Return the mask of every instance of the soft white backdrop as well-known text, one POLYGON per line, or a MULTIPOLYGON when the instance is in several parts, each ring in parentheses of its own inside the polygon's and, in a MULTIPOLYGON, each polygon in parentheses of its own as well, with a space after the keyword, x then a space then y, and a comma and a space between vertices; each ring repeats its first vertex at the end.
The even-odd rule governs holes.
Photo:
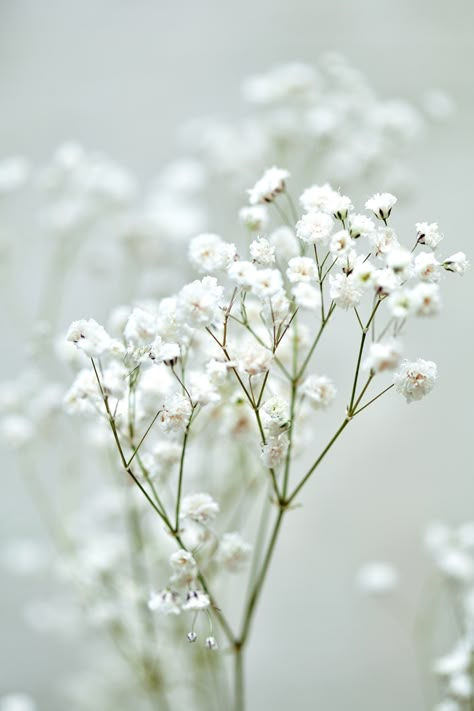
MULTIPOLYGON (((100 0, 2 0, 0 7, 0 156, 19 152, 42 161, 60 141, 74 137, 89 147, 103 149, 146 179, 172 154, 177 125, 197 115, 240 112, 239 84, 246 75, 285 60, 316 61, 322 51, 337 49, 366 74, 382 96, 403 96, 415 101, 427 87, 448 89, 458 105, 458 114, 412 152, 411 161, 420 183, 416 200, 400 208, 398 225, 411 226, 417 220, 438 221, 454 251, 460 248, 473 255, 471 231, 474 100, 472 86, 474 5, 468 0, 443 3, 426 0, 331 0, 242 0, 232 3, 203 0, 100 0)), ((307 491, 306 505, 290 517, 265 592, 248 659, 251 710, 272 708, 327 709, 334 711, 419 711, 423 706, 411 639, 411 622, 427 571, 419 539, 426 522, 439 518, 455 523, 473 517, 474 483, 472 475, 472 369, 474 345, 472 310, 474 291, 471 275, 450 282, 441 319, 411 330, 410 352, 438 361, 441 380, 427 402, 409 407, 393 396, 353 424, 307 491), (403 602, 375 605, 355 593, 352 578, 361 562, 373 558, 389 558, 401 567, 403 602)), ((21 603, 36 592, 7 576, 2 582, 0 691, 21 688, 36 694, 42 711, 64 711, 53 703, 53 681, 73 665, 77 651, 31 633, 21 620, 21 603)), ((41 536, 39 523, 15 474, 13 463, 6 452, 2 457, 1 537, 30 534, 41 536)), ((1 347, 2 373, 14 372, 23 352, 16 335, 6 332, 1 347)), ((63 325, 84 312, 94 314, 94 299, 79 293, 62 318, 63 325)), ((337 381, 341 345, 332 343, 333 375, 337 381)), ((30 273, 19 286, 18 298, 27 299, 30 273)))

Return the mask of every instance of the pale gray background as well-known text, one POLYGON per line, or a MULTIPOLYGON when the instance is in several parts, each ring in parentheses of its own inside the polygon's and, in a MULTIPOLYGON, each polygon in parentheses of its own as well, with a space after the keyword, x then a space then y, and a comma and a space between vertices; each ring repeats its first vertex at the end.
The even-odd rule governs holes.
MULTIPOLYGON (((411 156, 420 184, 417 200, 399 212, 402 225, 423 219, 439 221, 454 250, 473 253, 471 231, 474 104, 472 90, 474 4, 469 0, 442 2, 430 0, 242 0, 238 2, 122 0, 0 0, 0 156, 18 152, 43 160, 62 139, 76 138, 89 147, 103 149, 145 178, 153 173, 162 160, 172 156, 176 128, 183 120, 205 113, 229 113, 242 108, 238 88, 243 77, 284 60, 316 61, 322 51, 336 49, 367 74, 381 95, 417 99, 426 87, 443 87, 452 93, 460 109, 449 125, 437 129, 411 156)), ((393 397, 355 423, 307 493, 306 506, 291 516, 266 590, 249 657, 251 710, 276 708, 381 711, 416 711, 423 708, 410 636, 411 617, 427 572, 419 542, 422 526, 435 517, 455 523, 473 517, 472 440, 473 287, 471 275, 446 285, 443 317, 411 333, 411 353, 437 360, 442 378, 428 402, 408 407, 393 397), (353 592, 353 577, 359 564, 370 558, 390 558, 401 566, 404 603, 376 607, 353 592), (406 629, 395 621, 408 611, 406 629)), ((34 592, 9 578, 2 583, 2 638, 0 652, 0 689, 24 688, 36 694, 42 711, 64 711, 51 702, 52 681, 72 666, 74 653, 30 633, 20 621, 19 603, 34 592)), ((0 525, 2 534, 39 532, 39 525, 4 456, 0 525)), ((3 372, 13 369, 21 344, 2 343, 3 372)), ((64 324, 78 314, 64 314, 64 324)))

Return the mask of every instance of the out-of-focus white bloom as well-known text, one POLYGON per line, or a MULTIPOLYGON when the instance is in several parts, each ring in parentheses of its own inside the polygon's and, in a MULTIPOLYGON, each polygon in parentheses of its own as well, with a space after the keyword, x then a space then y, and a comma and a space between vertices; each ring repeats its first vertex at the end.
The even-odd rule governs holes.
POLYGON ((227 273, 230 279, 240 286, 247 288, 251 287, 255 280, 257 270, 254 264, 250 261, 236 260, 230 266, 227 271, 227 273))
POLYGON ((204 405, 217 402, 220 400, 220 396, 216 389, 215 385, 206 373, 199 371, 192 371, 189 375, 189 388, 192 401, 204 405))
POLYGON ((290 174, 287 170, 281 169, 274 166, 266 171, 260 180, 259 179, 252 189, 248 190, 250 204, 255 205, 266 202, 271 203, 277 195, 285 190, 286 181, 290 174))
POLYGON ((158 421, 163 431, 167 432, 184 430, 187 426, 192 412, 192 407, 188 398, 180 394, 174 394, 166 399, 159 415, 158 421))
POLYGON ((372 272, 372 280, 376 293, 380 296, 387 296, 397 289, 400 283, 399 277, 389 268, 385 268, 383 269, 378 269, 372 272))
POLYGON ((343 221, 347 219, 349 213, 353 208, 352 202, 348 196, 342 195, 336 191, 330 200, 329 200, 327 208, 334 216, 336 218, 343 221))
POLYGON ((207 374, 212 382, 216 384, 221 384, 225 381, 230 367, 228 361, 222 361, 215 359, 211 359, 206 366, 206 370, 207 374))
POLYGON ((230 532, 224 534, 219 544, 217 555, 218 562, 232 572, 239 572, 244 568, 249 559, 251 553, 252 547, 242 539, 242 536, 237 532, 230 532))
POLYGON ((321 186, 314 185, 306 189, 300 197, 300 201, 304 208, 308 212, 313 211, 332 212, 331 207, 337 194, 327 182, 321 186))
POLYGON ((332 230, 333 224, 333 220, 331 216, 321 211, 312 211, 303 215, 296 225, 296 233, 299 239, 306 243, 315 244, 325 244, 328 240, 332 230))
POLYGON ((349 232, 346 230, 342 230, 332 235, 329 247, 331 252, 334 257, 344 257, 349 254, 354 245, 354 242, 350 236, 349 232))
POLYGON ((315 81, 315 76, 313 68, 300 62, 290 62, 275 67, 266 73, 252 76, 246 79, 242 87, 243 96, 249 103, 265 106, 283 102, 304 101, 312 97, 315 81))
POLYGON ((180 603, 179 596, 176 592, 166 589, 156 593, 151 593, 148 603, 148 608, 152 611, 156 611, 165 615, 179 615, 181 611, 179 604, 180 603))
POLYGON ((433 671, 440 676, 446 676, 448 677, 454 674, 465 672, 470 666, 472 650, 469 644, 464 640, 460 640, 451 652, 437 659, 433 666, 433 671))
POLYGON ((423 244, 434 250, 436 248, 443 238, 442 234, 439 232, 439 228, 437 223, 428 224, 426 221, 421 223, 416 223, 417 240, 419 244, 423 244))
POLYGON ((377 218, 381 220, 386 220, 390 216, 393 206, 397 203, 397 198, 393 195, 389 193, 376 193, 366 201, 365 206, 366 209, 372 211, 377 218))
POLYGON ((265 430, 271 435, 275 435, 280 434, 282 430, 288 427, 289 423, 289 403, 283 398, 277 395, 271 398, 265 402, 261 409, 262 424, 265 430))
POLYGON ((262 266, 271 266, 275 261, 275 247, 265 238, 259 237, 251 243, 249 249, 252 259, 258 264, 262 266))
POLYGON ((430 393, 434 386, 437 376, 437 367, 435 363, 431 361, 426 361, 421 358, 416 361, 412 362, 406 360, 402 362, 400 369, 394 376, 393 383, 396 390, 406 398, 407 403, 421 399, 426 395, 430 393))
POLYGON ((369 260, 362 256, 358 256, 352 268, 352 276, 356 284, 366 289, 373 285, 373 279, 375 268, 373 264, 369 260))
POLYGON ((0 438, 11 447, 16 448, 22 447, 32 440, 34 433, 34 428, 30 420, 22 415, 16 414, 12 414, 4 417, 0 420, 0 438))
POLYGON ((336 396, 336 388, 330 379, 325 376, 311 375, 306 378, 301 387, 302 392, 306 398, 310 401, 311 405, 316 409, 323 409, 329 406, 336 396))
POLYGON ((398 572, 394 566, 385 562, 372 562, 366 564, 359 569, 357 576, 357 585, 363 592, 373 595, 383 595, 391 592, 397 588, 399 581, 398 572))
POLYGON ((86 320, 82 320, 74 321, 70 326, 66 338, 66 340, 74 343, 78 349, 82 350, 88 356, 92 358, 96 357, 100 357, 111 351, 116 343, 109 335, 104 328, 93 319, 86 320))
POLYGON ((422 252, 415 257, 413 268, 414 275, 423 281, 432 282, 438 281, 440 276, 440 264, 432 252, 422 252))
POLYGON ((170 581, 172 585, 190 585, 195 581, 197 574, 197 564, 192 554, 184 549, 182 549, 173 553, 170 557, 169 561, 174 573, 170 581))
POLYGON ((264 301, 261 312, 267 323, 274 324, 282 324, 283 322, 288 316, 290 312, 290 304, 285 292, 283 289, 281 289, 264 301))
POLYGON ((416 304, 416 314, 420 316, 432 316, 438 314, 440 310, 441 303, 439 286, 437 284, 429 283, 420 283, 412 289, 412 295, 416 304))
POLYGON ((282 277, 280 271, 276 269, 263 269, 261 270, 257 270, 252 286, 252 292, 261 299, 267 299, 283 289, 282 277))
POLYGON ((391 250, 401 247, 397 236, 393 229, 386 227, 377 229, 377 230, 369 236, 374 249, 376 256, 387 255, 391 250))
POLYGON ((291 258, 299 254, 299 244, 294 232, 289 226, 280 226, 270 234, 269 239, 270 243, 275 247, 276 257, 285 263, 291 258))
POLYGON ((178 295, 177 310, 178 314, 182 321, 192 327, 207 326, 211 325, 216 318, 219 308, 219 303, 223 295, 223 287, 217 284, 217 280, 213 277, 207 276, 201 280, 197 280, 183 287, 178 295))
POLYGON ((458 702, 451 699, 447 699, 434 707, 433 711, 462 711, 462 708, 458 702))
POLYGON ((291 283, 304 282, 308 282, 314 280, 316 280, 318 275, 316 265, 313 259, 306 257, 294 257, 289 260, 288 267, 286 273, 288 278, 291 283))
POLYGON ((453 272, 462 275, 466 272, 470 265, 468 260, 463 252, 458 252, 443 260, 442 265, 445 270, 453 272))
POLYGON ((208 595, 200 591, 193 590, 188 592, 186 596, 186 600, 182 607, 183 611, 184 610, 198 611, 206 609, 210 606, 210 600, 208 595))
POLYGON ((242 345, 239 349, 235 359, 238 369, 252 376, 264 373, 269 370, 273 357, 272 352, 266 348, 253 341, 247 343, 242 345))
POLYGON ((446 524, 439 522, 433 522, 427 526, 424 536, 424 542, 425 546, 430 553, 432 555, 436 557, 441 551, 447 547, 451 540, 452 534, 450 529, 446 524))
POLYGON ((441 549, 436 556, 436 564, 440 571, 447 577, 453 580, 463 583, 471 583, 474 578, 474 562, 471 556, 466 552, 451 546, 441 549))
POLYGON ((180 348, 178 344, 174 343, 164 343, 159 335, 157 336, 151 345, 149 353, 149 358, 156 364, 162 363, 166 363, 166 364, 175 362, 180 356, 180 348))
POLYGON ((269 437, 265 444, 262 447, 261 458, 264 465, 271 469, 275 469, 283 463, 287 454, 289 445, 289 440, 287 435, 285 432, 277 436, 269 437))
POLYGON ((269 218, 267 209, 265 205, 256 205, 252 206, 246 206, 241 208, 239 212, 239 218, 242 224, 246 226, 249 230, 258 232, 263 230, 268 226, 269 218))
POLYGON ((22 187, 28 178, 30 170, 29 165, 25 158, 18 156, 13 156, 11 157, 5 158, 0 161, 0 195, 16 190, 22 187))
POLYGON ((360 302, 362 295, 362 288, 352 275, 339 274, 335 276, 329 275, 329 293, 330 297, 336 304, 338 306, 344 309, 348 309, 357 306, 360 302))
POLYGON ((412 262, 412 255, 410 251, 401 247, 399 248, 395 248, 389 251, 386 258, 387 267, 391 269, 399 276, 403 279, 407 279, 410 275, 410 269, 412 262))
POLYGON ((354 239, 357 239, 363 236, 372 234, 375 230, 375 226, 373 221, 365 215, 361 214, 355 214, 350 216, 349 231, 350 236, 354 239))
POLYGON ((364 363, 364 368, 368 369, 377 373, 395 369, 400 363, 402 349, 399 342, 393 340, 385 343, 378 342, 370 344, 369 354, 364 363))
POLYGON ((312 285, 305 282, 297 282, 292 288, 292 292, 296 305, 299 307, 310 310, 315 310, 319 308, 321 303, 321 298, 320 291, 312 285))
POLYGON ((473 696, 473 683, 469 673, 456 673, 449 678, 449 683, 448 685, 450 693, 458 699, 463 700, 470 700, 473 696))
POLYGON ((224 241, 220 236, 210 233, 204 233, 195 237, 191 240, 188 253, 191 264, 197 268, 200 272, 210 273, 221 270, 225 270, 231 263, 236 255, 236 248, 234 244, 230 244, 224 241))
POLYGON ((124 336, 126 341, 136 346, 145 346, 150 344, 156 336, 157 324, 157 315, 147 310, 136 307, 129 316, 124 329, 124 336))
POLYGON ((415 313, 419 305, 419 301, 413 289, 402 289, 393 292, 388 300, 388 308, 394 317, 400 319, 404 319, 415 313))
POLYGON ((208 636, 205 641, 205 648, 211 651, 214 651, 218 649, 218 645, 216 639, 212 636, 208 636))
POLYGON ((196 493, 183 498, 181 505, 180 515, 181 519, 188 519, 198 523, 204 524, 214 519, 219 512, 219 505, 209 494, 203 493, 196 493))

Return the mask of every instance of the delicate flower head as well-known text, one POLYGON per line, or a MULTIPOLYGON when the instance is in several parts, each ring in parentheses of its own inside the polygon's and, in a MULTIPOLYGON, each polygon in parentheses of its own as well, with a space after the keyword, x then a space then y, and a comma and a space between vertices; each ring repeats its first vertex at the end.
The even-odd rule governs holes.
POLYGON ((423 244, 434 250, 443 238, 441 234, 437 223, 433 223, 429 224, 425 222, 420 223, 416 223, 417 240, 419 244, 423 244))
POLYGON ((158 418, 159 423, 163 431, 167 432, 184 430, 187 426, 192 413, 192 407, 189 399, 185 396, 178 393, 167 398, 164 403, 158 418))
POLYGON ((156 611, 165 615, 177 615, 181 613, 179 596, 176 592, 166 589, 156 593, 151 593, 148 603, 148 608, 152 611, 156 611))
POLYGON ((432 283, 420 283, 412 289, 412 295, 416 304, 416 314, 420 316, 430 316, 437 315, 440 310, 441 302, 439 285, 432 283))
POLYGON ((244 541, 239 533, 235 532, 224 533, 219 544, 219 548, 217 554, 218 561, 231 572, 238 572, 242 570, 248 562, 252 549, 250 545, 244 541))
POLYGON ((209 494, 203 493, 196 493, 183 498, 181 505, 180 515, 181 519, 188 519, 198 523, 205 524, 214 519, 219 512, 219 505, 209 494))
POLYGON ((336 388, 330 379, 325 376, 311 375, 306 378, 302 385, 302 392, 306 398, 310 401, 311 405, 316 409, 324 409, 330 405, 336 396, 336 388))
POLYGON ((150 347, 149 358, 156 364, 162 363, 169 364, 174 364, 180 356, 180 346, 175 343, 164 343, 160 336, 157 336, 154 340, 150 347))
POLYGON ((326 183, 321 186, 314 185, 306 189, 300 197, 300 201, 304 208, 308 212, 313 211, 332 212, 332 206, 337 195, 330 185, 326 183))
POLYGON ((299 239, 306 243, 315 244, 325 244, 328 240, 334 224, 331 216, 321 211, 310 211, 302 216, 296 225, 296 233, 299 239))
POLYGON ((218 648, 217 642, 213 636, 210 636, 206 638, 205 642, 205 646, 208 650, 213 651, 217 650, 218 648))
POLYGON ((275 247, 265 238, 259 237, 251 243, 249 248, 250 254, 254 262, 262 266, 271 266, 275 261, 275 247))
POLYGON ((345 229, 339 231, 332 235, 329 246, 331 253, 334 257, 338 257, 342 258, 348 255, 354 246, 354 242, 350 236, 349 232, 345 229))
POLYGON ((315 281, 318 275, 316 265, 313 259, 306 257, 294 257, 288 261, 287 277, 291 283, 315 281))
POLYGON ((279 434, 288 427, 290 419, 290 409, 288 401, 279 396, 274 396, 265 402, 261 409, 261 416, 264 429, 271 435, 279 434))
POLYGON ((353 275, 338 274, 335 276, 329 274, 329 294, 331 299, 333 299, 336 305, 344 309, 348 309, 358 305, 360 302, 362 295, 362 288, 353 275))
POLYGON ((412 255, 410 251, 401 247, 397 247, 392 249, 387 253, 386 260, 387 267, 391 269, 395 274, 399 275, 403 279, 410 277, 410 270, 412 262, 412 255))
POLYGON ((370 239, 375 251, 376 256, 387 255, 391 250, 399 248, 400 244, 397 236, 393 229, 386 227, 382 227, 369 235, 370 239))
POLYGON ((463 252, 458 252, 443 260, 442 265, 445 270, 453 272, 462 275, 466 272, 470 265, 468 260, 463 252))
POLYGON ((406 360, 402 362, 400 369, 394 376, 393 383, 396 390, 406 398, 407 403, 421 399, 426 395, 430 393, 434 386, 437 376, 437 367, 435 363, 431 361, 426 361, 421 358, 416 361, 412 362, 406 360))
POLYGON ((127 343, 137 346, 145 346, 151 343, 156 336, 157 328, 157 314, 149 311, 142 308, 136 307, 129 315, 124 328, 124 337, 127 343))
POLYGON ((432 252, 420 252, 415 258, 413 267, 414 275, 423 281, 431 282, 435 282, 439 280, 440 272, 440 264, 432 252))
POLYGON ((286 181, 290 174, 287 170, 281 169, 274 166, 266 171, 262 177, 257 182, 252 189, 248 190, 249 196, 249 201, 251 205, 255 205, 266 202, 269 203, 273 201, 277 195, 285 190, 286 181))
POLYGON ((246 206, 241 208, 239 212, 239 218, 242 224, 246 226, 249 230, 257 232, 264 230, 268 226, 269 218, 267 209, 265 205, 255 205, 251 206, 246 206))
POLYGON ((349 227, 349 234, 353 239, 357 239, 363 236, 372 234, 375 230, 375 226, 372 220, 366 216, 362 214, 355 214, 350 216, 349 227))
POLYGON ((297 282, 292 288, 292 292, 296 305, 301 308, 315 311, 320 307, 321 301, 321 297, 320 292, 317 288, 306 282, 297 282))
POLYGON ((227 273, 230 279, 237 284, 245 288, 250 288, 254 282, 257 274, 257 269, 252 262, 243 260, 236 260, 228 267, 227 273))
POLYGON ((183 322, 193 327, 203 326, 203 327, 211 325, 216 318, 219 308, 219 303, 223 295, 223 287, 218 285, 217 281, 214 277, 206 276, 201 281, 197 280, 189 284, 182 288, 178 295, 177 311, 183 322))
POLYGON ((272 296, 282 290, 283 284, 282 277, 280 271, 276 269, 264 269, 260 270, 257 270, 252 286, 252 292, 261 299, 265 299, 272 296))
POLYGON ((82 320, 74 321, 70 326, 66 338, 66 340, 74 343, 78 349, 82 350, 86 355, 92 358, 96 357, 100 357, 111 351, 116 343, 109 335, 104 328, 93 319, 86 320, 82 320))
POLYGON ((206 273, 210 273, 221 270, 225 270, 232 262, 236 255, 236 248, 234 244, 226 243, 220 236, 210 233, 204 233, 197 236, 192 239, 189 247, 189 256, 191 264, 196 267, 199 271, 206 273))
POLYGON ((270 469, 275 469, 281 465, 284 461, 288 452, 289 442, 288 435, 284 432, 277 436, 272 436, 267 439, 265 444, 262 445, 261 459, 264 465, 270 469))
POLYGON ((187 593, 185 601, 181 608, 186 611, 190 610, 193 611, 198 611, 206 609, 210 606, 210 600, 208 595, 201 591, 192 590, 187 593))
POLYGON ((399 342, 392 340, 385 343, 378 342, 370 344, 369 354, 364 363, 364 367, 376 373, 383 372, 389 370, 393 370, 399 365, 401 357, 401 346, 399 342))
POLYGON ((372 211, 377 218, 381 220, 386 220, 390 216, 393 206, 397 203, 397 198, 393 195, 389 193, 376 193, 366 201, 365 206, 366 209, 372 211))

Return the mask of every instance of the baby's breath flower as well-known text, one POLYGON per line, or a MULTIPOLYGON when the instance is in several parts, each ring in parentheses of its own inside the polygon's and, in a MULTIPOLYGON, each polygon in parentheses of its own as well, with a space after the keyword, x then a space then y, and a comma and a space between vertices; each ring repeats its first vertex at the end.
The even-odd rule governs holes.
POLYGON ((397 203, 397 198, 393 195, 389 193, 376 193, 366 201, 365 206, 366 209, 372 211, 377 218, 381 220, 386 220, 390 216, 393 206, 397 203))
POLYGON ((466 272, 470 265, 468 260, 463 252, 458 252, 443 260, 442 265, 445 270, 453 272, 462 275, 466 272))
POLYGON ((288 278, 291 283, 304 282, 308 282, 314 280, 316 280, 318 275, 316 265, 313 259, 306 257, 294 257, 289 260, 288 267, 286 273, 288 278))
POLYGON ((261 416, 264 429, 271 435, 275 435, 280 434, 282 430, 287 428, 289 424, 289 410, 290 410, 288 401, 279 396, 274 396, 265 402, 261 409, 261 416))
POLYGON ((271 204, 277 195, 285 190, 285 183, 290 174, 287 170, 281 169, 274 166, 266 171, 260 180, 258 180, 254 187, 248 191, 250 204, 255 205, 266 202, 271 204))
POLYGON ((206 638, 205 642, 205 646, 208 650, 213 651, 217 650, 218 648, 217 642, 213 636, 210 636, 206 638))
POLYGON ((192 590, 187 593, 185 601, 181 608, 185 611, 198 611, 206 609, 210 606, 210 601, 209 596, 201 591, 192 590))
POLYGON ((150 347, 149 354, 149 358, 156 364, 162 363, 169 364, 174 364, 180 356, 180 346, 175 343, 164 343, 160 336, 157 335, 150 347))
POLYGON ((166 589, 156 593, 151 593, 148 603, 148 608, 152 611, 156 611, 165 615, 179 615, 181 611, 179 604, 180 602, 179 596, 176 592, 166 589))
POLYGON ((434 250, 443 238, 439 231, 439 228, 437 223, 428 224, 426 221, 421 223, 416 223, 417 240, 419 244, 423 244, 434 250))
POLYGON ((358 305, 360 302, 362 295, 362 289, 359 282, 351 275, 339 274, 335 276, 329 274, 329 293, 330 297, 336 304, 338 306, 344 309, 348 309, 358 305))
POLYGON ((221 270, 225 270, 232 262, 236 255, 236 248, 234 244, 226 243, 220 236, 210 233, 204 233, 197 236, 192 239, 189 247, 189 256, 191 264, 196 267, 199 271, 206 273, 210 273, 221 270))
POLYGON ((188 398, 180 394, 174 394, 167 398, 164 403, 158 418, 158 421, 163 431, 168 432, 184 430, 187 426, 192 412, 192 407, 188 398))
POLYGON ((267 209, 265 205, 256 205, 252 206, 246 206, 241 208, 239 212, 239 218, 242 224, 246 226, 249 230, 257 232, 263 230, 268 226, 269 218, 267 209))
POLYGON ((413 268, 414 275, 423 281, 432 282, 438 281, 440 276, 440 264, 432 252, 422 252, 415 257, 413 268))
POLYGON ((401 247, 397 236, 394 230, 388 227, 384 227, 378 229, 369 235, 371 243, 372 243, 376 256, 387 255, 391 250, 401 247))
POLYGON ((412 362, 406 360, 402 362, 400 369, 394 376, 393 383, 397 391, 406 398, 407 403, 421 399, 426 395, 430 393, 434 386, 437 376, 437 367, 435 363, 431 361, 426 361, 421 358, 416 361, 412 362))
POLYGON ((253 284, 256 278, 257 270, 254 264, 250 261, 236 260, 228 267, 227 273, 230 279, 236 283, 236 284, 245 288, 250 288, 253 284))
POLYGON ((343 257, 347 256, 350 252, 354 245, 354 242, 350 236, 349 232, 346 230, 342 230, 332 235, 329 246, 331 253, 334 257, 343 257))
POLYGON ((399 277, 389 268, 382 269, 378 269, 372 272, 372 280, 376 293, 380 296, 386 296, 392 293, 399 287, 400 281, 399 277))
POLYGON ((280 226, 270 234, 269 239, 270 243, 274 246, 277 258, 286 263, 291 257, 299 255, 299 245, 294 232, 289 226, 280 226))
POLYGON ((412 255, 410 251, 404 248, 398 247, 389 251, 386 257, 386 263, 388 268, 392 269, 392 271, 403 279, 409 278, 410 274, 410 269, 412 261, 412 255))
POLYGON ((371 343, 369 350, 369 354, 364 363, 364 368, 368 369, 376 373, 383 372, 387 370, 393 370, 399 365, 401 357, 401 346, 399 342, 393 340, 386 343, 371 343))
POLYGON ((201 281, 197 280, 183 287, 179 293, 178 298, 177 309, 179 316, 183 322, 193 327, 203 326, 202 327, 211 325, 216 318, 219 308, 219 303, 223 295, 223 287, 218 285, 217 281, 214 277, 206 276, 201 281))
POLYGON ((306 243, 315 244, 325 244, 328 240, 332 230, 333 224, 333 220, 331 216, 321 211, 312 211, 303 215, 296 225, 296 233, 299 239, 306 243))
POLYGON ((142 308, 135 307, 127 319, 124 329, 124 337, 127 343, 137 346, 145 346, 151 343, 156 336, 157 328, 157 315, 142 308))
POLYGON ((295 302, 298 307, 310 310, 316 310, 320 307, 321 299, 320 291, 312 285, 305 282, 297 282, 292 288, 292 292, 295 302))
POLYGON ((264 465, 271 469, 275 469, 281 465, 285 459, 288 451, 289 443, 288 435, 285 432, 277 436, 269 437, 266 442, 262 447, 261 458, 264 465))
POLYGON ((412 289, 411 293, 416 305, 416 314, 419 316, 432 316, 439 313, 441 303, 440 298, 440 290, 438 285, 433 283, 420 283, 412 289))
POLYGON ((252 376, 262 374, 268 371, 274 356, 271 351, 255 342, 250 341, 241 347, 235 358, 238 369, 252 376))
POLYGON ((332 211, 331 207, 337 195, 337 194, 328 183, 321 186, 314 185, 306 189, 300 197, 300 201, 304 208, 307 212, 314 211, 319 211, 331 213, 332 211))
POLYGON ((262 266, 271 266, 275 261, 275 247, 265 238, 259 237, 251 243, 249 248, 250 254, 254 262, 262 266))
POLYGON ((191 630, 188 634, 187 632, 187 638, 190 643, 194 643, 197 639, 197 635, 196 632, 192 631, 191 630))
POLYGON ((375 230, 375 226, 372 220, 366 216, 362 214, 355 214, 350 216, 349 227, 349 234, 353 239, 357 239, 363 236, 372 234, 375 230))
POLYGON ((83 320, 74 321, 69 328, 66 338, 66 340, 72 342, 89 357, 101 357, 111 351, 115 347, 116 343, 109 335, 104 328, 93 319, 83 320))
POLYGON ((219 512, 219 505, 209 494, 203 493, 196 493, 183 498, 181 505, 180 517, 184 520, 188 519, 198 523, 205 524, 214 519, 219 512))
POLYGON ((239 572, 244 568, 249 559, 251 553, 252 547, 242 539, 242 536, 236 532, 230 532, 224 534, 219 544, 219 548, 217 554, 217 561, 231 572, 239 572))
POLYGON ((333 215, 337 219, 343 221, 347 219, 349 213, 353 208, 352 202, 348 196, 342 195, 336 191, 330 200, 329 200, 327 208, 333 215))
POLYGON ((326 409, 332 402, 336 395, 336 388, 330 379, 325 376, 311 375, 306 378, 302 385, 302 392, 304 395, 315 409, 326 409))
POLYGON ((280 271, 276 269, 264 269, 256 271, 254 280, 251 286, 253 293, 261 299, 266 299, 271 296, 282 290, 283 284, 282 276, 280 271))

